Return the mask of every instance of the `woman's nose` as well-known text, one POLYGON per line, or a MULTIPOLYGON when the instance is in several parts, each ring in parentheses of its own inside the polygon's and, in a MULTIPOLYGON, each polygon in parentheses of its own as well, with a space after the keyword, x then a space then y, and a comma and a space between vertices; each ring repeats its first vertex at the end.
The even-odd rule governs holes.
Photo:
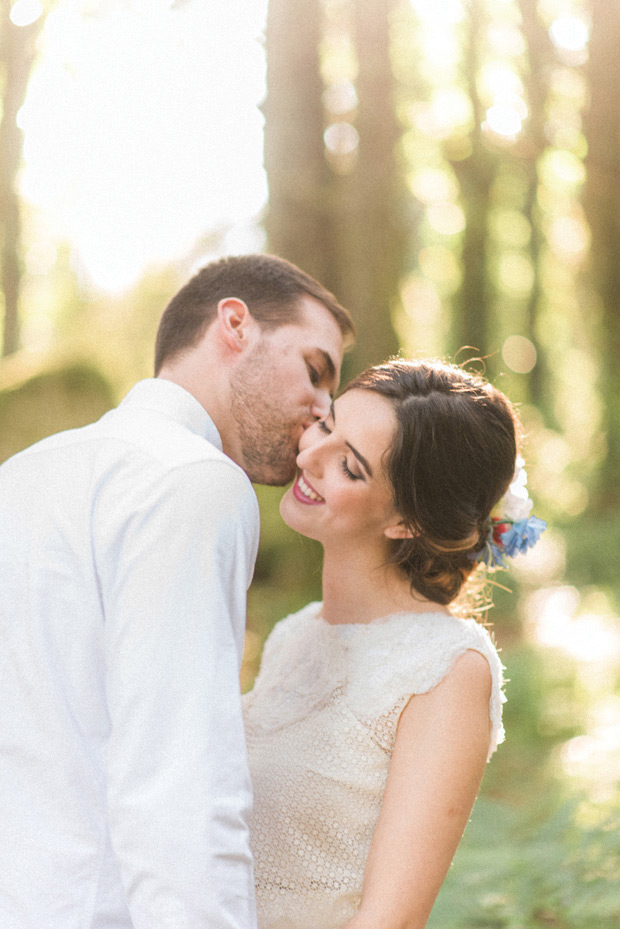
POLYGON ((316 424, 306 430, 302 435, 299 444, 299 450, 296 461, 300 470, 305 470, 316 469, 318 463, 320 459, 320 448, 325 436, 319 431, 320 427, 316 424))

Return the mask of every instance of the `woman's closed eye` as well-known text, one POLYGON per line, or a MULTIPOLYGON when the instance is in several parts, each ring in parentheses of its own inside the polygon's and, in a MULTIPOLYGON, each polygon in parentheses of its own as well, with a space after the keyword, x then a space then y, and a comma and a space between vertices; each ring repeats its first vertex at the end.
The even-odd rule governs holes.
POLYGON ((341 468, 346 477, 352 480, 365 480, 364 475, 354 473, 349 467, 347 461, 346 457, 341 460, 341 468))
MULTIPOLYGON (((342 471, 347 478, 351 480, 366 480, 363 474, 356 473, 350 469, 346 456, 341 459, 340 466, 342 471)), ((316 422, 317 427, 326 435, 331 435, 332 431, 327 424, 327 420, 323 419, 316 422)))

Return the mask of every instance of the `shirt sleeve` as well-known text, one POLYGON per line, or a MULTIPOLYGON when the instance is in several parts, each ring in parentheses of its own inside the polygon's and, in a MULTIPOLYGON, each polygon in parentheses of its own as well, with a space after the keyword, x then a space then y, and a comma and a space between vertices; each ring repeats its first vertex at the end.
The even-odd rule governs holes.
POLYGON ((219 460, 187 463, 148 481, 127 475, 100 501, 99 542, 96 556, 104 614, 104 646, 110 731, 106 747, 109 828, 133 926, 138 929, 249 929, 256 925, 253 872, 247 825, 251 793, 240 704, 239 673, 245 624, 246 593, 253 568, 258 538, 257 504, 247 478, 231 464, 219 460))

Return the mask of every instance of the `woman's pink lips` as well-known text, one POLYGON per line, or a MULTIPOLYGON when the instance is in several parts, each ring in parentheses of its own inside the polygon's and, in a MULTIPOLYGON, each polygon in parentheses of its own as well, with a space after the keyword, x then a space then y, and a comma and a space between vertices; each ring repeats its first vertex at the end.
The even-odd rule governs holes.
MULTIPOLYGON (((303 504, 310 505, 321 505, 324 503, 324 499, 316 500, 312 499, 303 493, 299 486, 299 481, 303 474, 300 474, 295 481, 292 488, 293 494, 297 500, 303 504)), ((304 476, 303 480, 305 484, 316 493, 318 493, 307 480, 304 476)))

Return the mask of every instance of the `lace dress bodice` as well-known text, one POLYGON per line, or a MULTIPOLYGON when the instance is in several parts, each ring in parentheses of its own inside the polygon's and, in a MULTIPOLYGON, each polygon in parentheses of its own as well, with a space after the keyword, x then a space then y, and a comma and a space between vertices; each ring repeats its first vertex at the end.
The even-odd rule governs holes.
POLYGON ((243 697, 248 749, 255 799, 250 825, 255 868, 259 929, 340 929, 359 908, 365 864, 382 801, 399 716, 412 695, 429 691, 443 679, 460 655, 471 648, 482 653, 489 662, 493 680, 490 708, 492 731, 489 757, 503 738, 501 707, 502 666, 488 632, 473 620, 461 620, 444 613, 399 613, 364 624, 331 625, 320 617, 321 604, 315 602, 277 624, 266 643, 254 689, 243 697))

